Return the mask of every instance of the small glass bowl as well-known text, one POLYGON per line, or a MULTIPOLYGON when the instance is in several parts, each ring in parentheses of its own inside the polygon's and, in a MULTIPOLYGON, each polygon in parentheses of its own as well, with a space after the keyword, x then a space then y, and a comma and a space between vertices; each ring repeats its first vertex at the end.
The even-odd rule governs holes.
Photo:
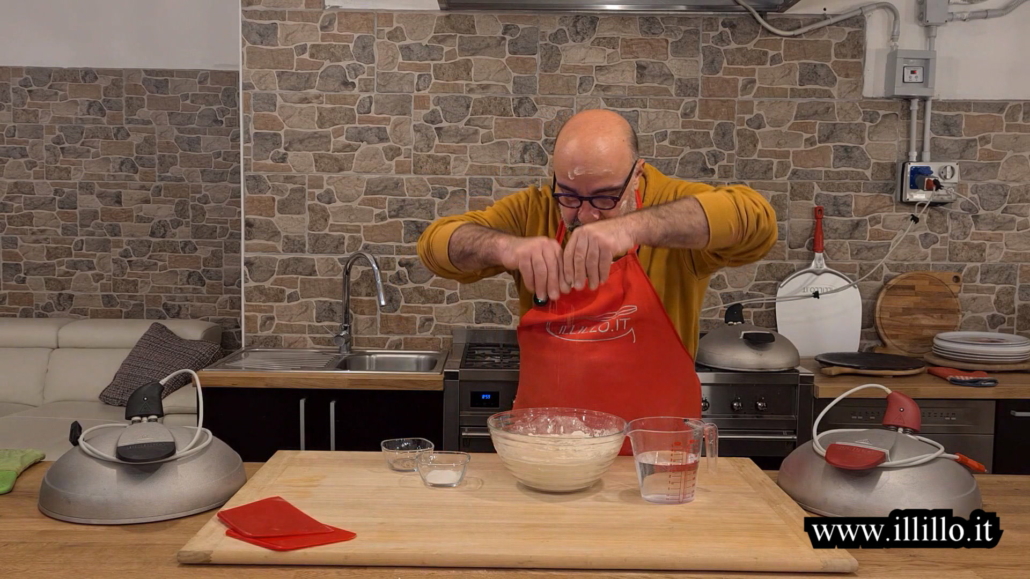
POLYGON ((446 451, 430 451, 419 454, 416 460, 417 469, 426 487, 438 487, 445 488, 456 487, 463 481, 467 466, 471 458, 470 454, 462 452, 446 451))
POLYGON ((413 472, 417 470, 416 461, 417 456, 426 451, 431 451, 435 448, 432 442, 423 438, 401 438, 381 441, 382 451, 388 466, 393 470, 401 472, 413 472))

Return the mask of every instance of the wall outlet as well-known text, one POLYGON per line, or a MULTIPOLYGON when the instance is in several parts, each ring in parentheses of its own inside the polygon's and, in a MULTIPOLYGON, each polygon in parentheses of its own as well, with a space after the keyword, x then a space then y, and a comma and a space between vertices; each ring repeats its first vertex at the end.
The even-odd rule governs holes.
POLYGON ((900 173, 898 200, 903 203, 950 203, 958 200, 957 188, 960 177, 958 163, 950 162, 907 162, 902 165, 900 173))

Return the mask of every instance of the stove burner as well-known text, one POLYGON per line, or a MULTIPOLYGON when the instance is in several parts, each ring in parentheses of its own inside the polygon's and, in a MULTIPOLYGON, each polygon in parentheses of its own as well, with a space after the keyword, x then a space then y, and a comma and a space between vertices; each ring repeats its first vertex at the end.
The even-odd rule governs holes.
POLYGON ((520 355, 519 346, 512 344, 467 344, 460 368, 467 369, 510 369, 515 370, 519 369, 520 355))

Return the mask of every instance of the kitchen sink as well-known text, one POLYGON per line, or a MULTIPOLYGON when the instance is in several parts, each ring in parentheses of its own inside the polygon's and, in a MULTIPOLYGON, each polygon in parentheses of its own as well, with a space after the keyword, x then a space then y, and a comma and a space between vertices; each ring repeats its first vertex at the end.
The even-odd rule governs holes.
POLYGON ((343 356, 337 363, 336 367, 341 370, 357 372, 439 372, 446 356, 442 353, 434 352, 378 351, 362 351, 343 356))
POLYGON ((442 374, 447 352, 391 350, 357 350, 345 355, 331 349, 281 349, 249 348, 235 352, 211 366, 207 370, 225 371, 272 372, 320 372, 343 373, 419 373, 442 374))

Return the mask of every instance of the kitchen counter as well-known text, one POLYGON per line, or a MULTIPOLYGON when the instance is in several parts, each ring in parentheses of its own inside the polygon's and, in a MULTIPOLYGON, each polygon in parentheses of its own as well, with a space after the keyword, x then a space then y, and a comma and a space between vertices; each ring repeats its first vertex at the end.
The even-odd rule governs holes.
POLYGON ((446 352, 413 352, 394 350, 357 350, 347 357, 329 349, 275 349, 247 348, 233 353, 198 373, 203 387, 214 388, 266 388, 289 389, 368 390, 396 390, 443 391, 443 371, 449 361, 446 352), (352 358, 358 358, 355 368, 340 366, 352 358), (384 360, 391 357, 409 357, 408 361, 384 360), (427 363, 425 368, 418 367, 419 363, 427 363), (427 360, 413 360, 423 356, 427 360))
POLYGON ((349 375, 344 373, 329 372, 277 371, 272 370, 238 371, 205 370, 198 372, 203 388, 286 388, 309 389, 362 390, 398 390, 443 391, 443 374, 384 372, 372 374, 349 375))
MULTIPOLYGON (((290 579, 319 578, 339 573, 369 579, 436 579, 451 578, 484 579, 561 578, 664 579, 670 577, 710 577, 714 578, 785 577, 777 574, 631 573, 407 568, 339 568, 299 567, 183 566, 176 563, 176 553, 213 515, 213 511, 173 521, 127 526, 105 527, 68 524, 42 516, 36 506, 40 482, 50 463, 39 463, 22 474, 11 494, 0 496, 0 566, 8 575, 20 577, 52 577, 75 576, 83 579, 117 577, 233 577, 290 579)), ((851 576, 875 578, 918 577, 933 579, 944 576, 950 579, 1025 577, 1026 554, 1030 548, 1030 476, 978 475, 987 512, 998 512, 1004 535, 995 549, 944 549, 850 550, 859 563, 859 571, 851 576)), ((262 465, 248 462, 247 473, 252 476, 262 465)))
MULTIPOLYGON (((813 359, 803 359, 802 366, 814 373, 814 384, 813 393, 816 398, 835 398, 852 388, 869 383, 878 383, 916 399, 980 399, 989 400, 1012 399, 1030 399, 1030 373, 1020 372, 1002 372, 991 374, 999 380, 998 386, 983 388, 969 387, 953 385, 928 373, 911 376, 888 377, 851 375, 827 376, 820 371, 820 364, 813 359)), ((856 398, 882 398, 883 392, 877 389, 867 389, 851 395, 856 398)))

